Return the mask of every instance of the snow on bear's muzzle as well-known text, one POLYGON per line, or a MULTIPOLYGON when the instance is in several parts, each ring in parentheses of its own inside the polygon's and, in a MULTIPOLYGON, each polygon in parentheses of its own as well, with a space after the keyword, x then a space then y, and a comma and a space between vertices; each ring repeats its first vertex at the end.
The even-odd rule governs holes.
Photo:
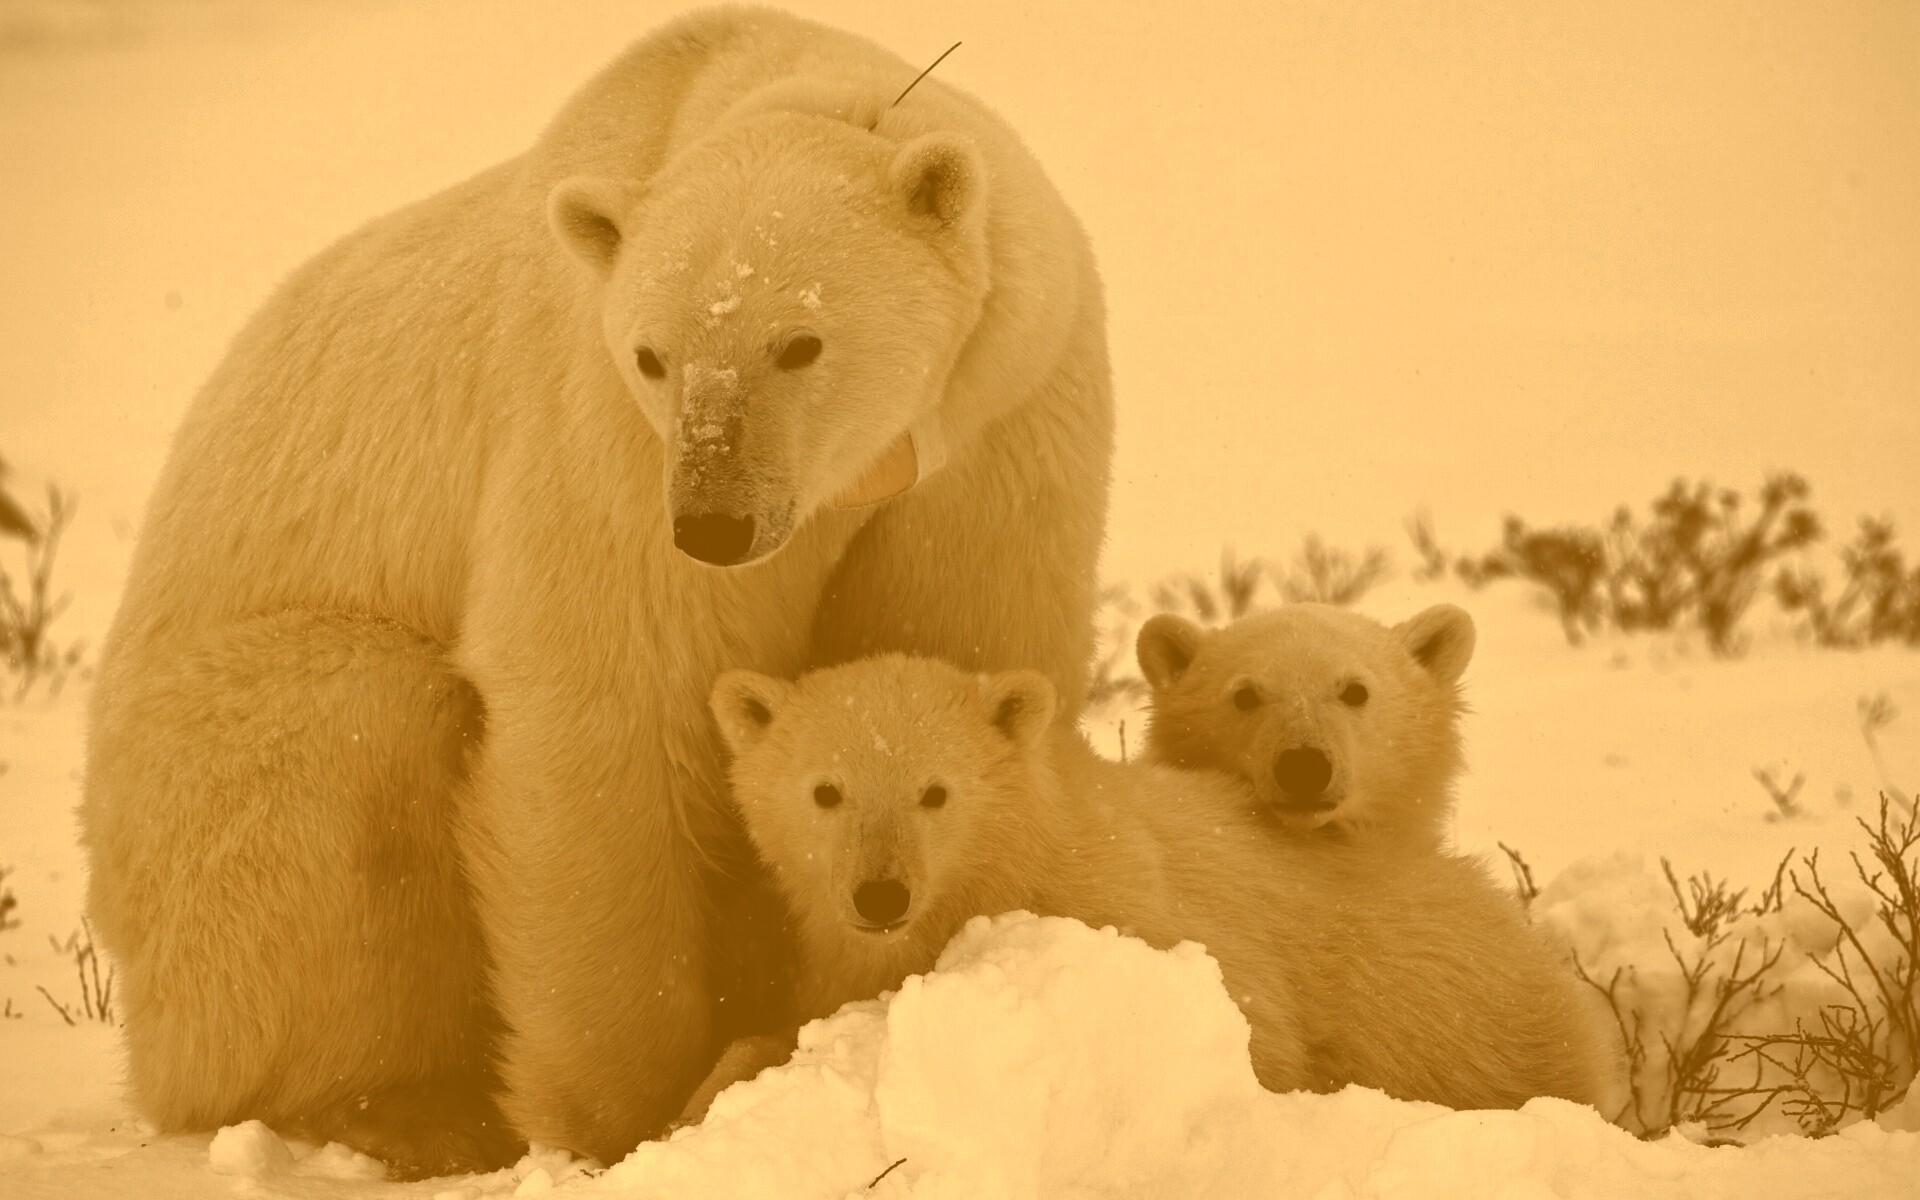
POLYGON ((668 487, 668 504, 675 546, 690 557, 715 566, 739 566, 757 561, 781 549, 794 527, 794 500, 785 465, 774 460, 768 449, 783 442, 774 429, 760 428, 734 371, 689 367, 683 402, 678 416, 668 487))

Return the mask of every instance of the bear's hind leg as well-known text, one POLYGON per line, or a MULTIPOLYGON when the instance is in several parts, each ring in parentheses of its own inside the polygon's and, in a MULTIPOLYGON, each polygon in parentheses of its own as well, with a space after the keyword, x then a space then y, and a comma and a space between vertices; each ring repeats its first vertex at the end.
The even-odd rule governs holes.
POLYGON ((348 1097, 287 1126, 284 1132, 318 1142, 339 1141, 384 1162, 390 1180, 409 1181, 499 1167, 512 1163, 526 1151, 526 1143, 507 1123, 492 1095, 499 1085, 490 1072, 450 1073, 434 1079, 377 1087, 362 1096, 348 1097))
POLYGON ((484 708, 434 640, 391 620, 330 612, 285 611, 172 638, 131 636, 110 647, 95 697, 82 825, 91 856, 90 914, 121 970, 131 1086, 138 1107, 164 1129, 205 1129, 250 1118, 394 1159, 396 1172, 486 1168, 511 1162, 518 1149, 493 1108, 486 961, 452 832, 470 750, 484 733, 484 708))

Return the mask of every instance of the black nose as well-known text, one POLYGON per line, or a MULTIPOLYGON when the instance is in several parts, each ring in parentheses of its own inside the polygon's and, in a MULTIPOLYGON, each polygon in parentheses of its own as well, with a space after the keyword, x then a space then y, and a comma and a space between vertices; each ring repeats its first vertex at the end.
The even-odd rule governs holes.
POLYGON ((889 925, 899 920, 909 907, 910 893, 904 884, 896 880, 879 880, 860 884, 854 894, 855 909, 863 920, 875 925, 889 925))
POLYGON ((1293 802, 1309 806, 1321 796, 1331 779, 1332 769, 1330 761, 1322 751, 1311 747, 1289 749, 1278 755, 1274 765, 1274 775, 1283 793, 1293 802))
POLYGON ((730 566, 744 560, 753 545, 755 525, 752 515, 738 517, 722 513, 677 516, 673 521, 674 544, 681 551, 698 560, 717 566, 730 566))

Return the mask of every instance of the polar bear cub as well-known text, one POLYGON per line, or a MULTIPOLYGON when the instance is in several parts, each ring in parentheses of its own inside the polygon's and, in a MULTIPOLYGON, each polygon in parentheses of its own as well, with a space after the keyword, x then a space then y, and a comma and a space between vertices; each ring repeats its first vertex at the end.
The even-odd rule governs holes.
POLYGON ((736 670, 716 681, 711 705, 731 754, 732 790, 749 835, 789 908, 800 949, 799 1016, 817 1018, 927 970, 968 917, 1022 909, 1116 927, 1163 949, 1188 938, 1205 944, 1252 1027, 1252 1064, 1266 1088, 1331 1090, 1352 1082, 1459 1108, 1512 1107, 1544 1094, 1592 1104, 1606 1072, 1604 1044, 1565 966, 1475 863, 1428 854, 1275 841, 1250 789, 1226 773, 1104 761, 1071 731, 1050 727, 1055 698, 1046 678, 1026 670, 974 677, 936 660, 889 655, 813 672, 794 683, 736 670))
POLYGON ((1454 780, 1461 770, 1459 681, 1473 653, 1476 632, 1470 615, 1454 605, 1438 604, 1391 628, 1338 606, 1299 602, 1209 631, 1175 614, 1158 614, 1143 625, 1136 639, 1136 654, 1153 696, 1146 757, 1169 766, 1221 769, 1247 779, 1264 806, 1286 826, 1317 841, 1336 840, 1435 851, 1447 840, 1454 780))

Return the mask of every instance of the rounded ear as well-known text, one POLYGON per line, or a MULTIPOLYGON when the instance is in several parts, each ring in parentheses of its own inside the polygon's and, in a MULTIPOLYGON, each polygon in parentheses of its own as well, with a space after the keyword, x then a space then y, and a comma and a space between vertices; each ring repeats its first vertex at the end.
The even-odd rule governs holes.
POLYGON ((1050 679, 1036 671, 1023 669, 1003 672, 984 678, 982 688, 991 724, 1017 744, 1032 749, 1040 743, 1052 719, 1056 704, 1056 694, 1050 679))
POLYGON ((1177 614, 1163 613, 1150 618, 1141 628, 1136 638, 1136 655, 1142 672, 1153 690, 1162 691, 1175 685, 1190 666, 1205 632, 1199 625, 1177 614))
POLYGON ((1406 648, 1415 661, 1442 683, 1455 683, 1461 678, 1472 656, 1476 641, 1476 631, 1472 618, 1465 610, 1450 604, 1438 604, 1393 627, 1391 632, 1406 648))
POLYGON ((709 704, 724 739, 735 755, 757 743, 774 721, 780 709, 790 696, 792 685, 785 681, 747 670, 729 670, 717 678, 710 695, 709 704))
POLYGON ((970 140, 948 131, 925 134, 906 143, 897 153, 889 169, 889 185, 913 214, 937 220, 942 226, 951 228, 972 221, 983 211, 986 194, 986 167, 970 140))
POLYGON ((640 184, 582 176, 564 180, 551 191, 547 204, 548 225, 562 246, 574 257, 603 277, 611 273, 623 237, 621 224, 637 204, 643 191, 640 184))

